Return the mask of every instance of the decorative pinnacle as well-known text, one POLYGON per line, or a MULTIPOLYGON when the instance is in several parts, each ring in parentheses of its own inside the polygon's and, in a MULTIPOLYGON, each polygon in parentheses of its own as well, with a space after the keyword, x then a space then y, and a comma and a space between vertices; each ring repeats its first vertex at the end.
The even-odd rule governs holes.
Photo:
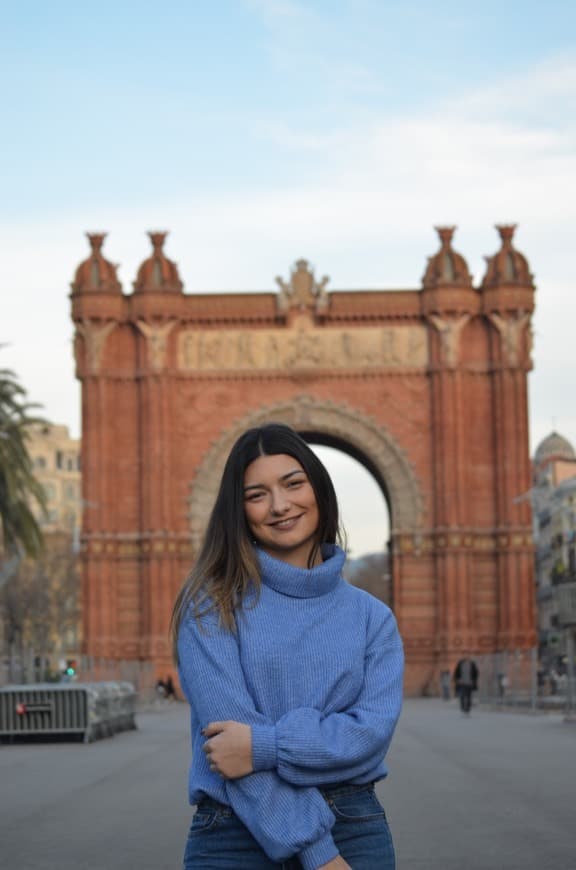
POLYGON ((153 247, 153 251, 155 255, 161 255, 164 243, 166 238, 168 234, 167 232, 149 231, 148 234, 151 241, 153 247))
POLYGON ((88 239, 93 255, 99 255, 105 239, 108 233, 88 233, 87 231, 86 235, 88 239))
POLYGON ((437 232, 441 241, 443 248, 449 248, 455 231, 457 226, 436 226, 435 229, 437 232))
POLYGON ((517 224, 510 224, 506 225, 496 225, 496 228, 500 235, 504 247, 505 246, 511 246, 515 231, 517 227, 517 224))

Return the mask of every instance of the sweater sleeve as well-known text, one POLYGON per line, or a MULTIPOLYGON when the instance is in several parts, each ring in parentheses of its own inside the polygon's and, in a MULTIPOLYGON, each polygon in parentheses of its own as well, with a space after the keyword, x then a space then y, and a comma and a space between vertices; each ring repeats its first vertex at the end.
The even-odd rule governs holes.
POLYGON ((255 722, 252 727, 253 761, 255 770, 275 769, 285 781, 298 786, 318 785, 345 781, 366 774, 387 753, 400 712, 402 702, 403 660, 402 645, 393 614, 387 610, 387 616, 366 652, 363 688, 355 701, 347 710, 325 715, 320 709, 300 708, 289 711, 274 724, 255 722))
MULTIPOLYGON (((232 808, 272 861, 281 862, 297 854, 304 870, 314 870, 339 855, 330 831, 335 820, 325 800, 315 787, 296 788, 281 779, 276 771, 268 770, 225 782, 226 793, 232 808)), ((234 720, 252 725, 265 724, 267 720, 256 710, 245 681, 235 635, 219 626, 215 616, 203 616, 201 626, 191 617, 181 625, 178 647, 181 683, 200 729, 212 721, 234 720)))

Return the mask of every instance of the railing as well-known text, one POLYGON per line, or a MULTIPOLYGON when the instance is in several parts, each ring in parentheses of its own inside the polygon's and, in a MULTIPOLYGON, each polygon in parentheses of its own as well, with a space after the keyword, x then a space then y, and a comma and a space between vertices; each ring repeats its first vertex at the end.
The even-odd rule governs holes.
POLYGON ((65 737, 69 739, 80 737, 86 742, 136 728, 135 715, 136 694, 133 686, 127 682, 98 682, 94 683, 44 683, 6 686, 0 689, 0 741, 12 741, 19 738, 48 738, 65 737))
MULTIPOLYGON (((72 676, 60 675, 60 682, 66 684, 110 682, 127 682, 132 684, 136 692, 138 709, 147 708, 157 705, 156 674, 154 665, 150 662, 127 660, 117 660, 82 656, 75 659, 75 672, 72 676)), ((42 672, 32 651, 27 650, 23 656, 13 656, 0 661, 0 686, 33 684, 46 681, 46 674, 42 672)), ((57 686, 58 681, 54 681, 57 686)))
POLYGON ((546 710, 563 712, 569 715, 573 714, 575 696, 569 684, 570 674, 566 666, 544 670, 539 661, 537 648, 532 649, 508 651, 474 657, 479 669, 479 674, 477 698, 480 703, 494 707, 530 710, 546 710))

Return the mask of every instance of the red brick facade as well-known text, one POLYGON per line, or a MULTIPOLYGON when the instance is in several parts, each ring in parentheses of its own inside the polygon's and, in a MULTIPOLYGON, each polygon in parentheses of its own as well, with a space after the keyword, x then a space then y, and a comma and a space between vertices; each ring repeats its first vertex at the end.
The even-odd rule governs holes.
POLYGON ((113 266, 101 256, 102 236, 91 236, 92 255, 79 266, 71 289, 77 375, 82 383, 84 519, 83 528, 85 651, 99 657, 152 659, 162 675, 171 669, 167 630, 172 603, 198 546, 226 453, 237 435, 249 425, 269 419, 284 420, 315 441, 339 447, 364 462, 381 484, 389 504, 392 524, 393 600, 407 651, 407 691, 427 690, 464 650, 477 653, 535 645, 532 526, 528 502, 517 498, 530 488, 527 394, 534 287, 525 258, 512 247, 513 227, 499 227, 502 243, 479 287, 474 287, 465 260, 451 248, 452 228, 440 228, 441 249, 430 259, 419 291, 326 291, 327 278, 317 282, 305 261, 298 261, 288 282, 278 279, 278 293, 185 294, 176 268, 163 253, 164 234, 152 234, 153 255, 141 265, 132 293, 124 296, 113 266))

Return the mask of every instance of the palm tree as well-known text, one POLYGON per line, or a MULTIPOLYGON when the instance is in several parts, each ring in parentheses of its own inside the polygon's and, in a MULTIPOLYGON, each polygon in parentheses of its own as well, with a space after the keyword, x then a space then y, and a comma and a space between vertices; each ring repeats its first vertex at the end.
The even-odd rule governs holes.
POLYGON ((41 553, 43 545, 42 532, 32 510, 34 503, 44 512, 46 508, 46 498, 43 487, 34 477, 32 461, 26 446, 31 427, 44 421, 30 413, 37 406, 26 401, 26 390, 19 384, 14 372, 0 368, 0 523, 4 553, 11 560, 23 554, 36 557, 41 553))

